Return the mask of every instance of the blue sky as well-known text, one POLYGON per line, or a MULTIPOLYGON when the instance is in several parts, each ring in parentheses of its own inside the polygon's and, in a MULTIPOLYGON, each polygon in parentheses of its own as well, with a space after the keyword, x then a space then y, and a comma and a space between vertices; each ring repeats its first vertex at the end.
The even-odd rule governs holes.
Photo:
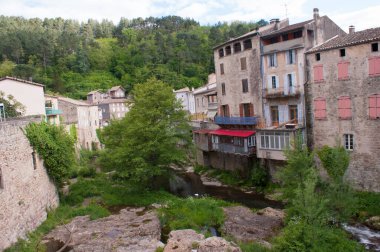
POLYGON ((288 17, 291 23, 298 22, 312 18, 312 11, 315 6, 320 9, 320 15, 327 15, 345 30, 348 30, 349 25, 355 25, 357 30, 380 26, 380 0, 321 0, 317 1, 303 0, 188 0, 76 0, 0 0, 0 15, 13 16, 23 16, 28 18, 35 17, 59 17, 76 19, 81 21, 85 21, 90 18, 101 20, 106 19, 111 20, 117 24, 121 17, 131 18, 140 17, 175 15, 193 18, 203 24, 213 24, 219 21, 225 21, 229 22, 237 20, 250 21, 256 21, 262 19, 268 20, 272 18, 278 18, 282 19, 288 17))

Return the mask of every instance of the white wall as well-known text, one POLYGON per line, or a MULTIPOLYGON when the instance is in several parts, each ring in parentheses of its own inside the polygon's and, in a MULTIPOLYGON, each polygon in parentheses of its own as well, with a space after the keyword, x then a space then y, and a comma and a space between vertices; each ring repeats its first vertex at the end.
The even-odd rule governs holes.
POLYGON ((19 102, 25 106, 25 116, 32 115, 45 115, 45 103, 43 86, 39 86, 25 83, 13 80, 8 79, 0 80, 0 91, 4 92, 6 98, 8 95, 12 95, 19 102))

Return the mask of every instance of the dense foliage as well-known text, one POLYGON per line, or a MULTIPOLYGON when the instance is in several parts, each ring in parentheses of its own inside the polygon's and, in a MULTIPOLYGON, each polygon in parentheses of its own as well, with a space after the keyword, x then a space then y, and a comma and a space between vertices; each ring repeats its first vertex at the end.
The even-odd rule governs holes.
POLYGON ((185 158, 186 150, 189 146, 191 142, 191 134, 186 113, 168 85, 155 79, 149 79, 147 82, 135 85, 132 94, 133 99, 130 110, 122 120, 116 120, 111 122, 110 126, 104 128, 102 135, 105 145, 105 150, 102 156, 102 163, 104 167, 117 170, 119 176, 133 180, 142 183, 150 183, 153 178, 161 175, 166 172, 169 165, 181 161, 185 158))
POLYGON ((88 91, 96 89, 105 89, 117 84, 122 84, 129 92, 135 83, 141 83, 152 77, 162 80, 175 88, 180 88, 185 86, 196 87, 204 83, 209 73, 213 71, 213 47, 222 42, 245 33, 258 26, 265 25, 265 21, 261 20, 257 23, 234 22, 230 24, 224 23, 218 23, 212 26, 201 26, 196 21, 175 16, 170 16, 158 18, 151 17, 143 19, 139 18, 129 20, 124 18, 116 25, 106 20, 99 22, 91 19, 84 23, 60 18, 42 20, 37 18, 27 19, 20 17, 10 17, 0 16, 0 76, 12 75, 24 78, 29 78, 47 85, 48 89, 70 95, 76 98, 84 97, 88 91))
POLYGON ((75 164, 75 159, 74 140, 65 130, 62 126, 51 125, 43 122, 41 123, 30 123, 26 128, 26 134, 32 147, 36 150, 39 156, 43 159, 45 167, 50 177, 57 185, 61 185, 68 177, 72 168, 75 164))
POLYGON ((345 172, 348 167, 349 163, 349 156, 346 150, 342 147, 341 146, 333 148, 328 146, 324 146, 319 150, 317 152, 318 155, 321 160, 324 167, 327 171, 330 177, 335 180, 338 181, 342 180, 345 172))
POLYGON ((6 98, 4 93, 0 91, 0 103, 2 103, 4 107, 2 108, 0 112, 0 115, 3 119, 4 115, 6 118, 10 118, 15 117, 22 116, 25 111, 25 107, 19 102, 11 95, 8 95, 6 98))

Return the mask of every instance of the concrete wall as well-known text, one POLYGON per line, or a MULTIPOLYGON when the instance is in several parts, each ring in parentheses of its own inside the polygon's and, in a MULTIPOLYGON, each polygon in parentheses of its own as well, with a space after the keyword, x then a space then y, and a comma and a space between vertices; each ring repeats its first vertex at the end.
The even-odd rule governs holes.
POLYGON ((8 79, 0 80, 0 91, 5 93, 6 96, 11 95, 19 102, 25 106, 25 112, 24 116, 33 115, 45 115, 45 106, 44 91, 43 86, 35 85, 14 80, 8 79))
POLYGON ((369 119, 369 104, 368 96, 372 94, 380 93, 380 76, 376 77, 369 77, 368 57, 380 56, 380 52, 371 52, 371 43, 356 46, 346 47, 346 57, 340 57, 339 53, 339 49, 333 49, 328 51, 320 52, 321 57, 321 61, 316 61, 315 54, 310 54, 306 57, 309 63, 310 82, 308 84, 309 88, 308 97, 310 107, 311 105, 308 123, 308 129, 313 131, 309 135, 313 143, 312 147, 319 148, 325 145, 334 146, 338 144, 344 145, 343 134, 353 134, 354 138, 354 147, 353 151, 349 151, 351 159, 349 167, 345 175, 348 180, 352 182, 357 188, 380 192, 380 142, 378 138, 380 126, 380 119, 373 120, 369 119), (352 118, 347 120, 338 119, 338 97, 347 96, 351 97, 352 118), (314 99, 318 97, 322 97, 326 99, 327 118, 324 120, 315 120, 313 112, 314 110, 314 99), (342 61, 349 61, 349 80, 338 80, 337 64, 342 61), (324 82, 318 83, 313 83, 313 66, 323 64, 324 82))
POLYGON ((242 42, 248 38, 241 39, 241 41, 235 41, 230 44, 226 44, 222 47, 231 46, 233 54, 220 57, 218 51, 221 47, 214 50, 214 55, 217 85, 217 89, 218 105, 229 105, 230 116, 240 116, 239 104, 244 103, 252 103, 254 106, 254 114, 257 116, 262 116, 261 96, 262 92, 261 85, 260 60, 260 46, 259 39, 256 35, 250 38, 252 42, 252 48, 250 49, 244 50, 242 42), (248 79, 248 92, 243 94, 242 85, 242 79, 248 79), (240 42, 242 47, 242 51, 235 53, 233 50, 233 44, 238 42, 240 42), (247 66, 246 70, 241 70, 241 58, 246 58, 247 66), (222 83, 225 83, 226 94, 222 95, 222 83), (224 65, 224 74, 221 73, 220 63, 224 65))
POLYGON ((47 217, 47 210, 57 207, 59 202, 58 196, 55 186, 49 179, 41 159, 39 159, 37 154, 33 154, 33 149, 20 127, 27 125, 31 120, 20 120, 0 123, 0 172, 1 176, 0 183, 0 228, 1 232, 0 239, 0 251, 17 241, 18 238, 25 238, 27 233, 37 228, 47 217), (35 156, 35 163, 33 160, 33 155, 35 156))

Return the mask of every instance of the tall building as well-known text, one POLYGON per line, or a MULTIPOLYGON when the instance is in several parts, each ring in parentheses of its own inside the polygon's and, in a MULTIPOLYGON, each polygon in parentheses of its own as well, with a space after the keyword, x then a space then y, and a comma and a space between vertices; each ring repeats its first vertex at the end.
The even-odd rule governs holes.
POLYGON ((307 80, 307 107, 309 107, 307 120, 308 130, 308 142, 311 148, 318 149, 325 145, 332 146, 341 145, 350 153, 350 163, 345 176, 357 188, 380 192, 380 143, 378 137, 378 132, 380 128, 380 53, 379 49, 380 39, 380 28, 371 29, 355 32, 351 25, 349 34, 335 37, 311 49, 307 53, 308 76, 307 80))

